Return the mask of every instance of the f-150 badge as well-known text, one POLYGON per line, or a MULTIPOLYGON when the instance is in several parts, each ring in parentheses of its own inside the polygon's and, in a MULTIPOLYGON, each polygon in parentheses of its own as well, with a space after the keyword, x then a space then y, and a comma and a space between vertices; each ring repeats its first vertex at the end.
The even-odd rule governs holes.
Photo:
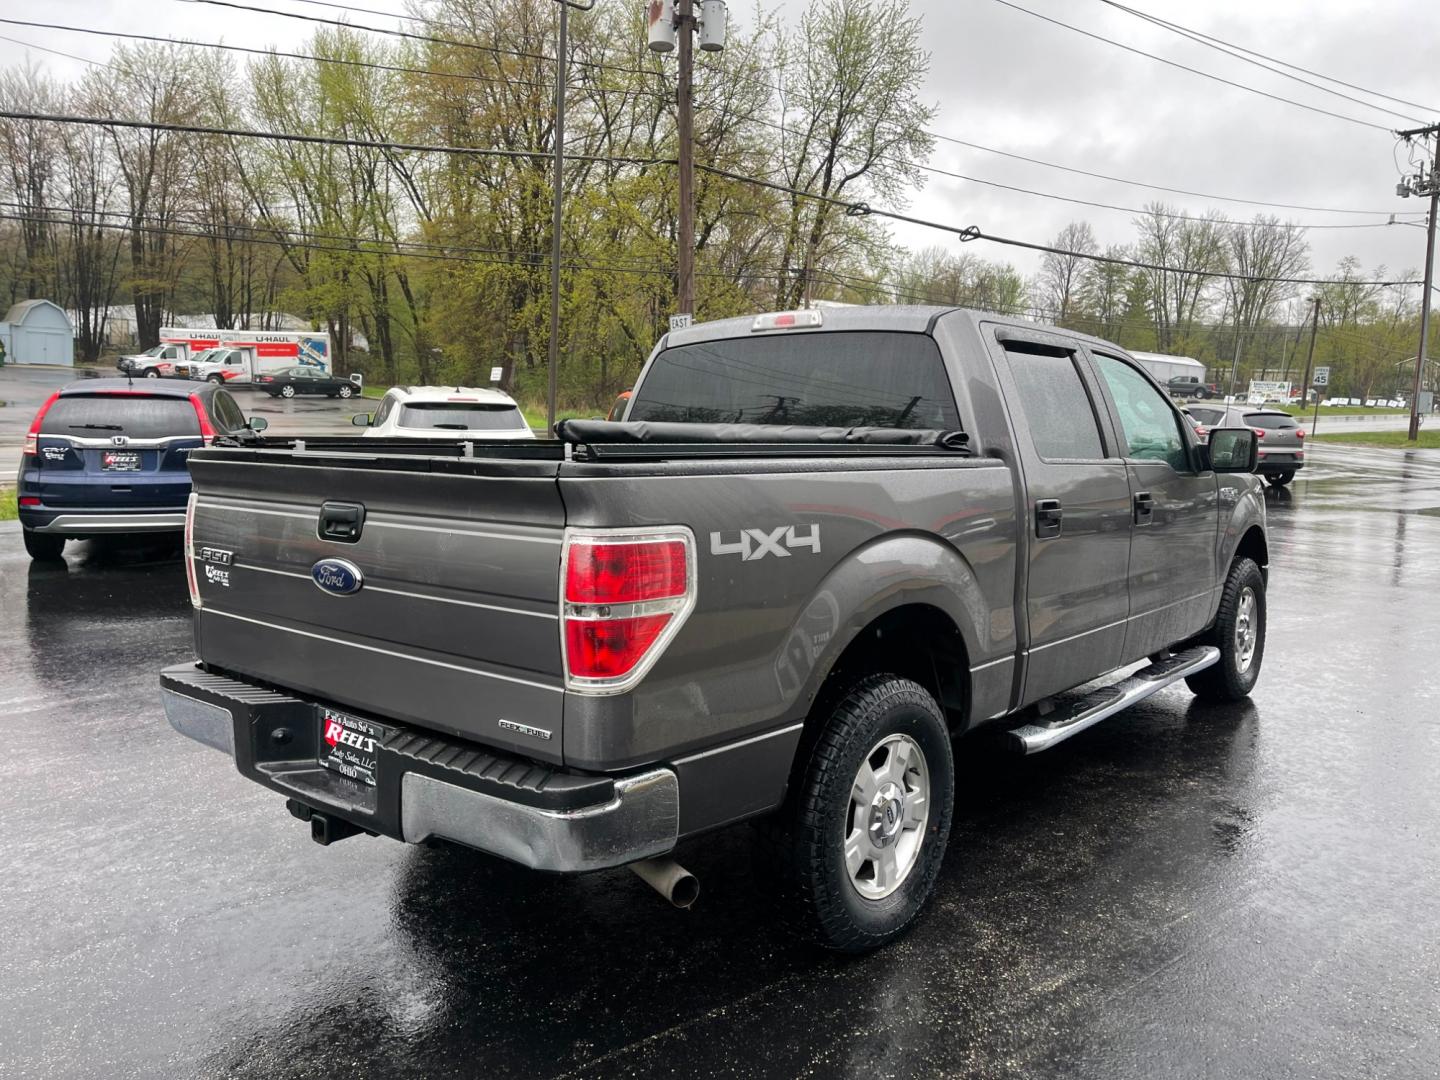
POLYGON ((713 531, 710 535, 711 555, 740 554, 744 561, 755 561, 770 555, 789 557, 794 550, 807 549, 813 554, 821 553, 819 524, 809 524, 808 535, 801 536, 795 526, 783 526, 773 530, 757 529, 742 529, 734 541, 725 541, 725 534, 713 531))

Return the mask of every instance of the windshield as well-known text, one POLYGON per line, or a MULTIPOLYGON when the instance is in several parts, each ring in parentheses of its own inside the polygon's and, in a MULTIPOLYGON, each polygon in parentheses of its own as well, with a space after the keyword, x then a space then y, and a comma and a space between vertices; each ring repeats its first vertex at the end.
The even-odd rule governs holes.
POLYGON ((402 405, 398 425, 404 428, 420 429, 503 431, 526 429, 527 425, 518 407, 512 404, 451 401, 409 403, 402 405))
POLYGON ((197 364, 220 360, 220 355, 224 350, 217 348, 211 348, 202 351, 194 357, 192 362, 197 364))
POLYGON ((861 426, 953 430, 961 427, 940 353, 933 339, 921 334, 886 332, 840 332, 738 338, 672 348, 658 355, 634 394, 628 420, 844 427, 861 426))
POLYGON ((162 354, 168 346, 162 345, 158 345, 142 352, 140 355, 145 356, 156 357, 162 355, 162 354))
POLYGON ((58 398, 44 415, 41 434, 65 435, 81 438, 100 438, 122 434, 133 439, 152 439, 170 436, 199 436, 200 430, 196 407, 188 397, 150 397, 132 394, 99 394, 68 395, 58 398))

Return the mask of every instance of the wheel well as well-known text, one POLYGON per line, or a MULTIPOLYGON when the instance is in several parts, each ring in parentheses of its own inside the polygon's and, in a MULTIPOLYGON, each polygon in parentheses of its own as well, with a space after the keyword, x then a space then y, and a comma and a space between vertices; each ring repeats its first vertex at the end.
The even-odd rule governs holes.
POLYGON ((806 727, 822 724, 830 709, 858 680, 869 674, 887 672, 914 680, 929 691, 942 708, 953 731, 962 727, 969 708, 968 656, 962 636, 953 620, 941 609, 925 604, 912 604, 893 609, 874 619, 848 644, 827 675, 811 709, 806 727))
POLYGON ((1235 558, 1248 558, 1255 562, 1261 569, 1263 574, 1268 572, 1268 545, 1263 531, 1257 526, 1252 526, 1241 539, 1236 549, 1235 558))

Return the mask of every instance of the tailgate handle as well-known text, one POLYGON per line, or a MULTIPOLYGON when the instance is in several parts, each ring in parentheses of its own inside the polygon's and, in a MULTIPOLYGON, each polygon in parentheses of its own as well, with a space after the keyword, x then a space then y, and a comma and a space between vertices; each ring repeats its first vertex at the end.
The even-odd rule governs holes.
POLYGON ((360 539, 365 517, 365 509, 363 505, 354 503, 326 502, 322 505, 319 518, 318 535, 320 539, 346 543, 355 543, 360 539))

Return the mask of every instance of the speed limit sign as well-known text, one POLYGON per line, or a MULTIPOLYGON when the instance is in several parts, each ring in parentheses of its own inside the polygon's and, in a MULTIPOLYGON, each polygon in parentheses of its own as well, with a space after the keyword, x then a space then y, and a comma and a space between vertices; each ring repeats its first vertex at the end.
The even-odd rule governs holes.
POLYGON ((1318 386, 1328 386, 1330 368, 1327 366, 1317 366, 1314 371, 1313 385, 1318 386))

